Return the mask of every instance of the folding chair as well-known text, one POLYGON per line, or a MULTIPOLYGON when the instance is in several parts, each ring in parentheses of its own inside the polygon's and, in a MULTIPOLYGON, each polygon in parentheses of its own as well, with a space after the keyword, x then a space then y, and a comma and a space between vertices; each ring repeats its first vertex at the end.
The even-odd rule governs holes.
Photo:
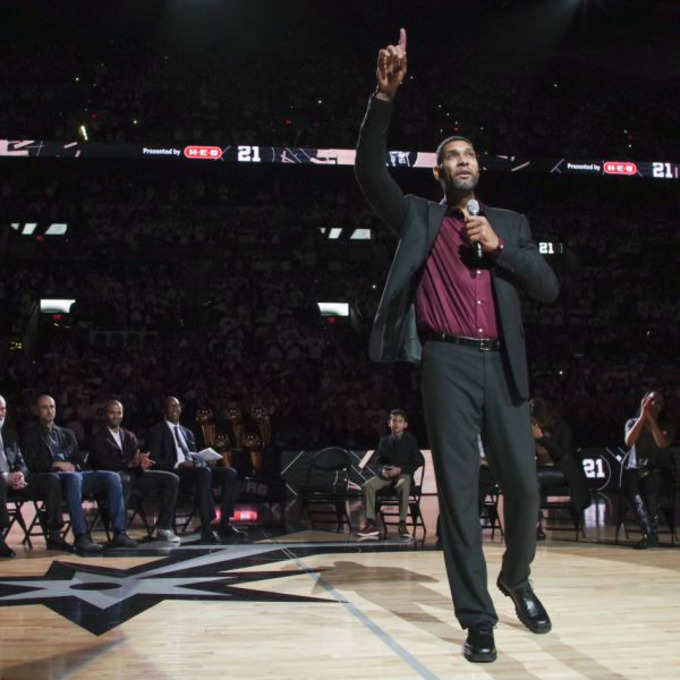
POLYGON ((504 538, 504 532, 500 517, 498 508, 501 495, 500 487, 495 482, 483 491, 480 490, 480 496, 479 508, 480 506, 480 524, 482 529, 491 529, 491 539, 494 540, 496 528, 498 529, 502 538, 504 538), (484 493, 484 497, 480 497, 482 493, 484 493))
MULTIPOLYGON (((408 501, 408 513, 406 521, 407 526, 412 527, 412 537, 415 542, 418 528, 422 528, 423 534, 421 541, 424 545, 427 530, 420 506, 425 468, 424 459, 423 464, 414 471, 408 501)), ((391 486, 379 491, 376 495, 377 510, 385 528, 399 524, 399 497, 394 488, 391 486)))
POLYGON ((32 550, 31 535, 22 513, 22 506, 30 501, 24 495, 17 491, 9 490, 7 496, 6 505, 9 518, 9 525, 1 531, 3 540, 8 536, 14 525, 18 525, 23 533, 22 543, 32 550))
POLYGON ((539 509, 541 513, 545 510, 543 528, 554 532, 561 531, 575 531, 575 540, 578 541, 580 533, 585 539, 583 516, 583 512, 577 511, 573 504, 569 487, 566 485, 562 487, 547 488, 546 492, 541 494, 539 509), (571 522, 571 526, 564 526, 564 524, 554 523, 547 524, 549 518, 555 520, 559 512, 567 514, 571 522))
MULTIPOLYGON (((349 490, 349 471, 352 464, 352 460, 348 451, 339 447, 329 447, 313 453, 312 458, 305 483, 300 487, 301 503, 301 511, 307 508, 310 520, 313 521, 312 507, 333 505, 333 511, 316 509, 316 515, 326 516, 330 514, 334 516, 336 524, 336 531, 343 532, 345 522, 352 533, 353 528, 347 508, 347 501, 360 495, 349 490)), ((332 520, 323 519, 321 523, 327 523, 332 520)))

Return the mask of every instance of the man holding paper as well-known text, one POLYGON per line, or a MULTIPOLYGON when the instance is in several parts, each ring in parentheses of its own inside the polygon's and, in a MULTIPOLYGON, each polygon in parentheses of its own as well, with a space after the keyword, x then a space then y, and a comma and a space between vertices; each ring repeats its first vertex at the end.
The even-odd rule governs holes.
POLYGON ((160 500, 160 509, 155 535, 155 539, 179 544, 180 538, 171 530, 177 499, 179 480, 177 475, 169 471, 152 469, 156 464, 148 452, 141 452, 137 438, 134 433, 121 427, 124 411, 123 404, 117 400, 109 400, 105 407, 105 425, 94 436, 93 450, 89 460, 94 468, 118 472, 122 482, 126 503, 132 491, 140 494, 143 499, 156 491, 160 500))
POLYGON ((164 420, 152 427, 149 433, 149 447, 151 458, 155 461, 158 468, 174 472, 180 479, 180 484, 194 486, 196 499, 201 522, 201 541, 210 543, 229 542, 245 538, 243 533, 231 526, 230 520, 240 488, 239 478, 235 469, 228 467, 215 467, 213 463, 205 459, 213 458, 208 450, 198 452, 194 433, 179 423, 182 410, 179 400, 174 395, 166 398, 164 405, 164 420), (221 488, 221 516, 217 535, 211 527, 211 523, 216 515, 212 489, 214 484, 221 488))

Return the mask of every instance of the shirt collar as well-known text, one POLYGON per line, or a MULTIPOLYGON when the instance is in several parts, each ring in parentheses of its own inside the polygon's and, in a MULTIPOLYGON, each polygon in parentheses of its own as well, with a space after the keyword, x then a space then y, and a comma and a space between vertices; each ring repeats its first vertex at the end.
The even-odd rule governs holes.
MULTIPOLYGON (((449 206, 445 197, 440 200, 440 205, 446 206, 446 215, 454 217, 462 218, 462 211, 455 206, 449 206)), ((477 199, 480 207, 480 214, 484 214, 486 210, 486 205, 477 199)))

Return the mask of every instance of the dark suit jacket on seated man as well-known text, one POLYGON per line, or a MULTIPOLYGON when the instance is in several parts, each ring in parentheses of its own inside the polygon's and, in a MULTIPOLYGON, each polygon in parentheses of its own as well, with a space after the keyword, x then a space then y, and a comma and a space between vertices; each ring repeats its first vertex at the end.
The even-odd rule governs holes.
POLYGON ((405 412, 395 408, 390 414, 388 425, 392 433, 381 438, 372 463, 377 467, 378 475, 366 481, 362 487, 365 505, 366 523, 357 534, 361 536, 378 536, 379 531, 375 523, 376 511, 376 492, 393 485, 400 499, 399 522, 398 530, 401 536, 409 536, 406 523, 413 472, 425 462, 418 447, 415 437, 406 431, 408 424, 405 412))
POLYGON ((141 452, 137 438, 134 433, 121 427, 124 411, 122 403, 116 400, 110 400, 105 407, 106 424, 95 434, 92 452, 89 461, 94 469, 117 471, 123 483, 124 495, 127 504, 131 492, 138 493, 143 499, 150 494, 157 493, 160 499, 160 506, 155 539, 178 543, 181 539, 172 531, 172 526, 178 493, 179 479, 177 475, 169 471, 152 469, 155 464, 148 452, 141 452))
POLYGON ((202 530, 201 540, 207 542, 242 540, 244 535, 229 523, 240 488, 239 478, 235 469, 210 466, 195 455, 197 448, 194 432, 179 423, 182 410, 179 400, 175 397, 167 397, 164 406, 164 419, 149 430, 149 448, 151 457, 159 469, 172 471, 179 476, 181 484, 193 484, 200 517, 202 530), (213 532, 211 525, 216 516, 212 488, 216 481, 221 488, 221 512, 218 535, 213 532))
MULTIPOLYGON (((0 394, 0 537, 4 528, 9 527, 10 521, 6 503, 10 491, 25 499, 44 500, 47 517, 48 534, 45 540, 49 549, 69 550, 70 546, 62 538, 59 530, 61 526, 61 483, 57 474, 49 473, 32 475, 29 482, 29 471, 26 465, 15 433, 5 426, 6 410, 6 401, 0 394)), ((4 540, 0 538, 0 557, 11 557, 15 554, 6 544, 4 540)))
POLYGON ((83 497, 95 494, 107 494, 108 512, 114 534, 111 547, 135 547, 136 543, 125 534, 127 518, 121 479, 115 472, 82 469, 85 462, 74 433, 68 429, 55 425, 56 406, 53 398, 48 395, 43 395, 37 399, 38 422, 28 427, 24 433, 23 448, 29 470, 33 473, 55 473, 59 476, 68 507, 75 539, 74 546, 79 552, 90 553, 102 552, 103 546, 90 539, 86 518, 82 506, 83 497))

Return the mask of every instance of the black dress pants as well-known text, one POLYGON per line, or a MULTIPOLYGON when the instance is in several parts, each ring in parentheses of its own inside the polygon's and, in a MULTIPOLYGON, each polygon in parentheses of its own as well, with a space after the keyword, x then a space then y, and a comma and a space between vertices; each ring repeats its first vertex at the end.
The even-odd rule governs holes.
MULTIPOLYGON (((41 500, 45 502, 45 509, 48 532, 57 532, 62 525, 61 505, 62 501, 62 489, 59 475, 55 473, 34 473, 29 476, 27 486, 19 492, 28 500, 41 500)), ((5 527, 9 525, 9 518, 7 513, 6 504, 8 486, 4 479, 0 479, 0 527, 5 527)))
POLYGON ((482 550, 482 534, 479 520, 478 485, 480 464, 477 436, 480 432, 491 473, 504 494, 506 552, 503 557, 501 575, 507 586, 514 587, 527 581, 536 546, 535 529, 539 498, 528 402, 513 395, 501 352, 481 352, 476 348, 429 340, 423 347, 423 399, 426 424, 432 450, 440 504, 441 540, 456 615, 463 629, 479 623, 495 624, 498 619, 488 591, 486 565, 482 550))
POLYGON ((143 500, 156 494, 159 500, 159 512, 157 525, 159 529, 171 529, 176 507, 179 484, 179 478, 176 474, 167 471, 150 469, 142 472, 135 471, 131 473, 125 472, 119 473, 123 483, 123 490, 126 506, 128 508, 128 499, 132 493, 138 494, 143 500))
POLYGON ((212 488, 221 488, 221 526, 229 525, 229 519, 233 513, 235 503, 240 491, 239 476, 235 469, 220 467, 195 467, 193 468, 178 468, 174 471, 179 475, 181 485, 192 485, 195 490, 195 498, 198 509, 202 527, 204 531, 209 529, 210 522, 216 517, 212 488))
POLYGON ((540 492, 542 494, 553 488, 563 487, 568 485, 568 481, 565 474, 558 468, 554 466, 537 466, 536 471, 540 492))

